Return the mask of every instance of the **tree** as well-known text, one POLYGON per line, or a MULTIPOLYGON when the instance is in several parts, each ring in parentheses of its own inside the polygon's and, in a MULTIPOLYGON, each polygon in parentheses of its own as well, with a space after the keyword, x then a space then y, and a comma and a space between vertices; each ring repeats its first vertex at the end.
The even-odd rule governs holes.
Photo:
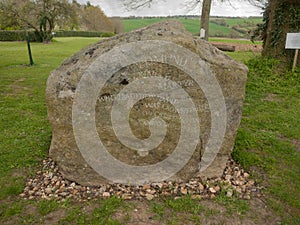
POLYGON ((29 1, 15 0, 1 0, 0 3, 0 13, 1 21, 6 21, 1 23, 2 27, 0 28, 4 29, 7 27, 15 27, 19 26, 29 28, 37 28, 37 24, 34 17, 37 16, 36 12, 34 9, 34 3, 29 1))
POLYGON ((264 17, 266 26, 264 32, 265 32, 264 39, 263 38, 264 43, 263 56, 269 56, 277 58, 281 60, 286 63, 292 62, 293 54, 293 50, 285 50, 285 46, 286 34, 289 32, 300 32, 300 2, 297 0, 270 0, 268 4, 264 13, 264 17))
POLYGON ((6 18, 6 21, 10 23, 5 25, 7 26, 12 25, 16 26, 17 25, 24 29, 33 29, 37 36, 40 41, 49 41, 52 37, 52 32, 55 26, 60 24, 58 23, 67 23, 65 22, 74 19, 76 15, 70 3, 66 0, 0 0, 0 18, 6 18))
POLYGON ((87 6, 86 4, 82 9, 80 13, 81 21, 81 27, 83 30, 96 31, 101 31, 114 33, 114 25, 113 23, 104 13, 98 6, 94 6, 89 2, 87 2, 87 6))
MULTIPOLYGON (((209 33, 209 20, 211 8, 212 0, 190 0, 186 1, 186 3, 189 7, 188 8, 192 10, 193 9, 200 6, 200 5, 202 1, 202 6, 200 22, 200 29, 204 29, 205 31, 205 33, 204 40, 208 41, 209 33)), ((219 0, 219 1, 223 2, 225 0, 219 0)))
POLYGON ((113 17, 109 19, 113 22, 114 26, 114 33, 117 34, 122 33, 124 29, 122 21, 123 20, 119 17, 113 17))
POLYGON ((203 0, 202 6, 201 21, 200 28, 205 30, 205 34, 204 39, 208 41, 209 25, 209 19, 211 7, 211 4, 212 0, 203 0))
POLYGON ((300 0, 270 0, 266 3, 263 16, 263 24, 260 25, 257 30, 256 35, 260 35, 263 40, 263 50, 262 55, 265 57, 269 57, 276 58, 283 62, 283 64, 288 65, 293 61, 294 51, 285 49, 286 34, 289 32, 300 32, 300 0))

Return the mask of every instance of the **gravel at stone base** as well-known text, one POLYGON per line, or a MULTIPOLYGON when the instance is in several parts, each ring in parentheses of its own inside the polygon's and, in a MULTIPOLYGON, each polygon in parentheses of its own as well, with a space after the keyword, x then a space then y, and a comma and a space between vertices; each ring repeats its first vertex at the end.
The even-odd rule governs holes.
POLYGON ((133 186, 121 184, 110 184, 94 187, 82 186, 74 182, 64 179, 60 173, 58 168, 54 161, 50 158, 43 160, 42 169, 36 172, 35 177, 27 179, 23 193, 19 194, 21 198, 32 200, 33 199, 53 199, 62 200, 71 198, 81 202, 97 198, 107 198, 112 196, 116 196, 125 200, 136 199, 134 200, 144 199, 151 200, 160 196, 171 196, 176 199, 186 195, 190 195, 196 199, 212 199, 222 192, 228 197, 235 195, 243 199, 250 199, 255 196, 259 198, 262 194, 263 187, 259 186, 250 176, 249 173, 245 172, 234 160, 230 159, 228 161, 222 177, 211 179, 204 181, 199 177, 195 177, 187 182, 174 182, 168 181, 157 183, 146 184, 142 186, 133 186))

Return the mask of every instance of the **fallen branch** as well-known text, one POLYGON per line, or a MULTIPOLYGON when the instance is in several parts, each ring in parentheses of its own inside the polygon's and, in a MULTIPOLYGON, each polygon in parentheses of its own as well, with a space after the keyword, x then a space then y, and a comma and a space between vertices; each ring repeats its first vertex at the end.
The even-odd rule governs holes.
POLYGON ((222 44, 210 43, 217 48, 222 51, 226 51, 233 52, 235 51, 235 46, 231 45, 222 44))

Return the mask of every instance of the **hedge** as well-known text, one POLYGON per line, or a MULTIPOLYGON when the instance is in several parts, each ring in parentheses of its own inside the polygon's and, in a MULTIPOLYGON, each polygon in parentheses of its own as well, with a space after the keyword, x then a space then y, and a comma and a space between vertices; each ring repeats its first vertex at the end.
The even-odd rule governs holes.
MULTIPOLYGON (((55 31, 54 37, 110 37, 114 35, 113 33, 98 32, 86 31, 55 31)), ((26 32, 21 30, 13 30, 15 31, 7 30, 9 31, 4 30, 0 30, 0 41, 25 41, 26 39, 26 32)), ((31 41, 34 42, 38 39, 34 31, 29 31, 28 33, 31 41)))
MULTIPOLYGON (((26 32, 21 30, 7 30, 9 31, 4 30, 0 30, 0 41, 22 41, 26 40, 26 32)), ((34 31, 29 31, 28 33, 31 41, 36 41, 37 39, 34 31)))
POLYGON ((98 32, 90 31, 55 31, 54 37, 110 37, 114 35, 113 33, 98 32))

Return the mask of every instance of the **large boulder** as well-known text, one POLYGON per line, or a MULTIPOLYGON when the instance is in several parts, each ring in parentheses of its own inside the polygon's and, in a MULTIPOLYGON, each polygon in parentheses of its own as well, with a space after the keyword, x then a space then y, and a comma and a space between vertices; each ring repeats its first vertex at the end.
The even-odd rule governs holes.
POLYGON ((63 62, 61 66, 50 74, 47 84, 46 96, 49 119, 53 130, 50 155, 59 165, 61 173, 68 179, 84 185, 98 185, 110 182, 137 184, 167 180, 186 180, 199 174, 204 177, 215 177, 221 175, 233 148, 237 131, 241 117, 248 69, 205 41, 193 36, 185 30, 181 23, 174 21, 166 21, 145 28, 103 40, 79 52, 63 62))

